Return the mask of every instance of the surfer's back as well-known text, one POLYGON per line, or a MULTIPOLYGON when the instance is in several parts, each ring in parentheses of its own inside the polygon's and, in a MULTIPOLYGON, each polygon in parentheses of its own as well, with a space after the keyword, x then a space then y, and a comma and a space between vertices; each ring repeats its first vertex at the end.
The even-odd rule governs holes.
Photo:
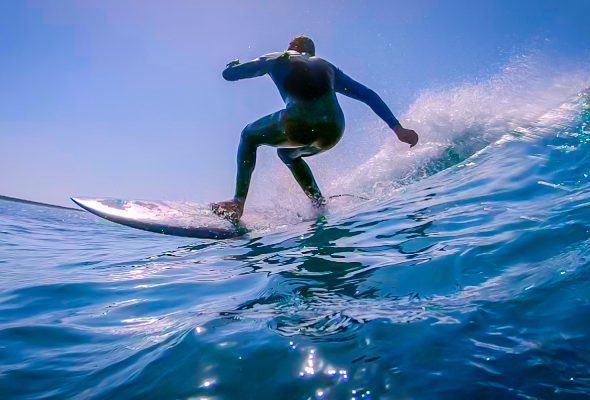
POLYGON ((283 96, 293 101, 301 101, 308 102, 316 100, 328 94, 334 92, 334 68, 326 61, 318 57, 310 57, 304 54, 300 54, 289 50, 275 60, 273 68, 269 72, 274 81, 277 85, 283 96))

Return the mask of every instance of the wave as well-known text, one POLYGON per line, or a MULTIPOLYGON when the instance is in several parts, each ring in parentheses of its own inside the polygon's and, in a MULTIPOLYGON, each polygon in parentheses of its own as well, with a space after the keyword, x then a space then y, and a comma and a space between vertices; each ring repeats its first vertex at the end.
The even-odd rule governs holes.
POLYGON ((585 65, 559 66, 538 55, 517 57, 506 65, 500 73, 485 81, 473 83, 464 83, 442 89, 424 91, 401 118, 405 125, 420 133, 420 145, 409 151, 405 145, 390 137, 383 144, 377 153, 351 173, 335 182, 332 187, 372 197, 383 197, 402 186, 438 172, 461 162, 495 142, 507 138, 525 139, 543 134, 561 125, 574 124, 585 106, 585 93, 590 85, 590 70, 585 65))

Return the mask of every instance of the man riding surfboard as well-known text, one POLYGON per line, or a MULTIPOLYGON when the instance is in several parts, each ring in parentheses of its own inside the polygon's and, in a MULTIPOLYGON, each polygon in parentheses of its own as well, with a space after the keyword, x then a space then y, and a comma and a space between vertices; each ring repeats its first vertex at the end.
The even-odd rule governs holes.
POLYGON ((235 194, 232 200, 211 204, 214 213, 236 223, 242 215, 256 159, 257 146, 264 145, 276 147, 279 158, 283 161, 314 206, 320 208, 327 202, 321 193, 309 167, 303 158, 323 152, 335 146, 343 134, 345 123, 343 113, 337 100, 336 92, 367 104, 396 134, 399 139, 413 147, 418 141, 418 136, 414 130, 403 128, 385 103, 375 92, 349 77, 329 62, 315 55, 315 46, 312 40, 305 36, 298 36, 292 39, 286 51, 267 54, 249 62, 241 63, 237 60, 230 62, 222 73, 225 80, 233 81, 261 76, 268 74, 276 85, 286 105, 285 109, 266 116, 246 126, 242 132, 237 157, 237 173, 235 194))

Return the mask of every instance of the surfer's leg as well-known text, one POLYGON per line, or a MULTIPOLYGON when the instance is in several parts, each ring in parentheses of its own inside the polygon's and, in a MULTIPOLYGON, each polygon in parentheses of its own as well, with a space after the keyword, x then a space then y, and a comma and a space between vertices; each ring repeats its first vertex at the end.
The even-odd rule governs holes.
POLYGON ((284 110, 266 116, 246 126, 242 132, 237 157, 237 172, 235 194, 232 200, 213 204, 212 207, 215 213, 225 218, 235 222, 241 217, 248 192, 252 175, 256 164, 256 156, 257 148, 261 145, 266 145, 277 146, 288 143, 284 128, 284 110))
POLYGON ((247 126, 242 132, 237 158, 237 174, 235 195, 234 198, 240 201, 244 202, 248 192, 252 174, 255 169, 257 148, 261 145, 266 145, 277 146, 286 143, 287 139, 284 130, 284 122, 283 111, 279 111, 262 118, 247 126))
POLYGON ((320 207, 324 205, 326 201, 322 194, 308 165, 303 159, 302 157, 319 153, 321 150, 315 148, 308 147, 304 148, 279 148, 277 151, 279 157, 289 169, 300 186, 308 198, 312 199, 312 204, 316 207, 320 207))

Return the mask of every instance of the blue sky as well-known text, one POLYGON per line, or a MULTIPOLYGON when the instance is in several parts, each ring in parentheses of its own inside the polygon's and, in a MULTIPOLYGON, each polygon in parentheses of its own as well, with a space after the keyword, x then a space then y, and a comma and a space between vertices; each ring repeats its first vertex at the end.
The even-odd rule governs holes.
MULTIPOLYGON (((317 52, 381 94, 397 116, 403 113, 421 91, 464 81, 484 79, 499 70, 511 57, 539 48, 549 49, 567 58, 588 58, 590 47, 590 1, 295 1, 242 1, 220 2, 190 1, 6 1, 0 2, 0 194, 66 205, 70 195, 112 196, 130 198, 213 200, 231 196, 234 184, 235 153, 241 129, 248 123, 284 106, 268 77, 230 83, 220 77, 225 64, 234 58, 246 60, 268 52, 284 49, 291 37, 302 32, 315 39, 317 52)), ((353 135, 363 123, 376 118, 365 105, 345 99, 341 100, 347 117, 347 135, 353 135)))

